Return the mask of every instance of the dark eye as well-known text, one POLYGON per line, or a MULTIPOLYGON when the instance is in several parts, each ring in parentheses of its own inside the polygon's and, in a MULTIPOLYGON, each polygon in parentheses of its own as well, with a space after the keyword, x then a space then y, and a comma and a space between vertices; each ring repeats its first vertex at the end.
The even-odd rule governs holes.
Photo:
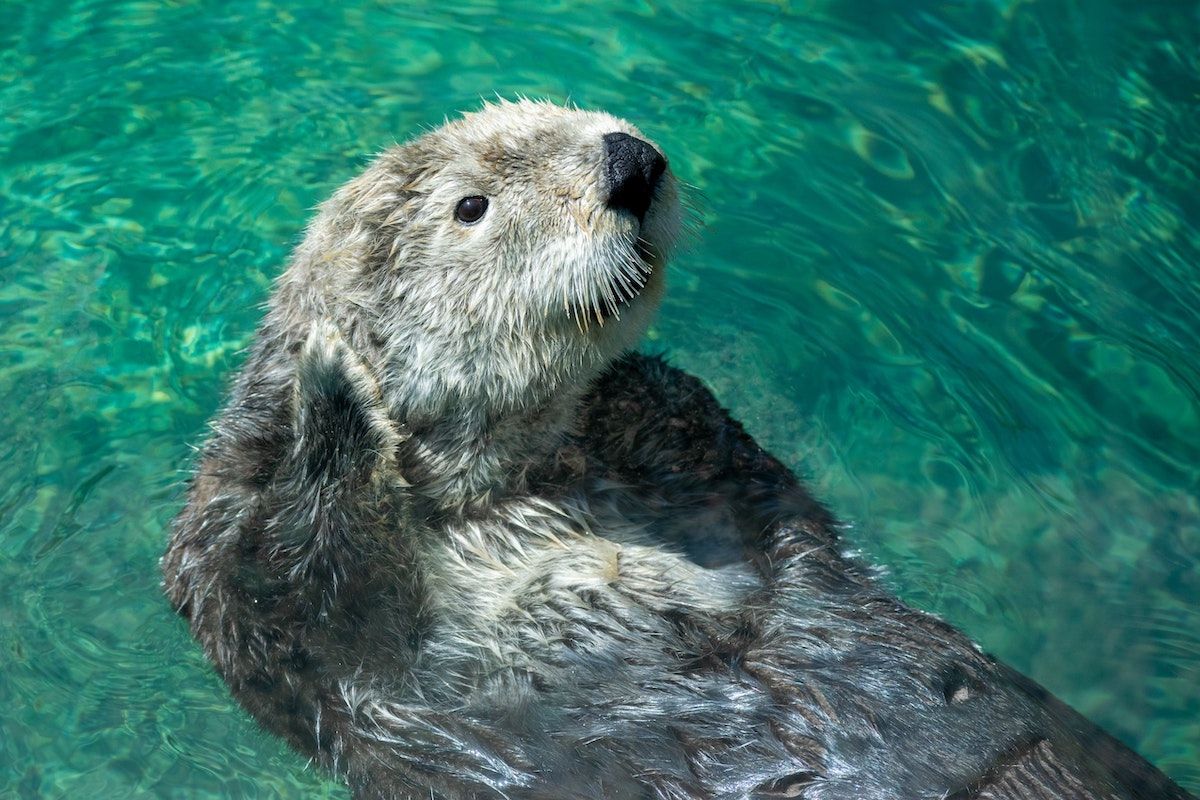
POLYGON ((488 202, 487 198, 480 196, 471 196, 460 200, 455 210, 455 218, 460 222, 469 224, 477 221, 482 218, 488 207, 488 202))

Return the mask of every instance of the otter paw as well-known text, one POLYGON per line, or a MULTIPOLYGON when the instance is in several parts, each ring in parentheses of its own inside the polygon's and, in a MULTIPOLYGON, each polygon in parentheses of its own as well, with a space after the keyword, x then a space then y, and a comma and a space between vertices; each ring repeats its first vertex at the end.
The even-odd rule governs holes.
POLYGON ((340 477, 366 469, 374 472, 383 467, 391 480, 402 486, 409 485, 396 468, 396 449, 408 437, 387 413, 380 386, 368 364, 348 345, 332 322, 321 320, 312 325, 297 362, 293 404, 293 419, 296 455, 302 457, 310 474, 322 473, 332 477, 340 477))

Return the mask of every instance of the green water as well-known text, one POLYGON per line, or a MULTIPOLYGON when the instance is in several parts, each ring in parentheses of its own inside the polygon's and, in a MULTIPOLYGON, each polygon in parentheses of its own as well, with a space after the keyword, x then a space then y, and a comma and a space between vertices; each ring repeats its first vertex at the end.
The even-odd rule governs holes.
POLYGON ((1135 747, 1193 791, 1200 790, 1200 18, 1195 2, 767 3, 549 3, 361 4, 233 2, 0 2, 0 616, 0 797, 346 797, 238 711, 158 592, 157 562, 186 470, 280 267, 312 207, 380 148, 496 93, 568 99, 631 118, 666 148, 678 173, 701 191, 706 229, 672 269, 670 295, 648 344, 704 378, 762 442, 802 472, 846 521, 848 542, 888 568, 891 584, 910 602, 943 615, 1135 747))

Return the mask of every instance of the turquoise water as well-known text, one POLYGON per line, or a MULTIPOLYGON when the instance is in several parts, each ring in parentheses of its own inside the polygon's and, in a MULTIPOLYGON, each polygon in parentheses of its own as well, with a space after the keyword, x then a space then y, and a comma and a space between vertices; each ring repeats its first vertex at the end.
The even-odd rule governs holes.
POLYGON ((678 174, 699 188, 706 228, 670 273, 670 294, 648 344, 704 378, 761 441, 802 472, 846 521, 849 543, 889 569, 889 581, 909 602, 941 614, 1134 746, 1192 791, 1200 791, 1200 14, 1196 2, 762 3, 555 3, 359 4, 231 2, 0 2, 0 503, 0 797, 346 797, 239 712, 159 593, 157 563, 185 472, 281 265, 314 204, 358 170, 366 155, 497 93, 568 99, 631 118, 665 147, 678 174))

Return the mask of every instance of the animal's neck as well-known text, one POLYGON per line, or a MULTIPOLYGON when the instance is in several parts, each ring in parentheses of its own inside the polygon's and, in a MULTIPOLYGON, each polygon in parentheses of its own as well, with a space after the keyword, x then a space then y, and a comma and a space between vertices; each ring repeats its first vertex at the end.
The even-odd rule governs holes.
POLYGON ((400 462, 406 478, 419 491, 444 508, 461 509, 486 505, 501 497, 521 491, 526 485, 532 469, 542 470, 554 451, 562 445, 572 425, 582 393, 581 389, 562 392, 543 405, 534 408, 516 410, 500 415, 489 415, 468 407, 423 422, 418 419, 408 424, 410 437, 403 443, 400 462))

